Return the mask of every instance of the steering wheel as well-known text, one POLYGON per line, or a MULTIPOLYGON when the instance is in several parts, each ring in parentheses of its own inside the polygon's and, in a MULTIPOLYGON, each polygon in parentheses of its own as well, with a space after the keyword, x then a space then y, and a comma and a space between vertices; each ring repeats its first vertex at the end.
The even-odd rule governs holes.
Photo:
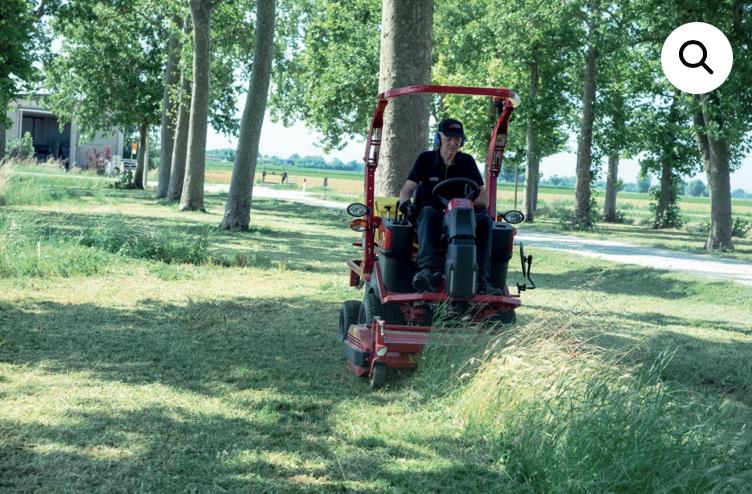
POLYGON ((433 197, 438 200, 446 207, 451 199, 459 197, 474 201, 480 193, 480 188, 476 182, 470 179, 457 177, 444 180, 438 183, 433 189, 433 197))

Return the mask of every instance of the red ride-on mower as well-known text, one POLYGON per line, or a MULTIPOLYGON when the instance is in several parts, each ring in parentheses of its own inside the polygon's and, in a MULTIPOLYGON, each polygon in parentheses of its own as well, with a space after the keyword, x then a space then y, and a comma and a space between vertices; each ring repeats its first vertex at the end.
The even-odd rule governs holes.
POLYGON ((496 185, 502 162, 510 117, 520 98, 509 89, 418 85, 393 89, 379 95, 366 145, 364 189, 365 204, 355 203, 348 206, 348 213, 356 218, 351 223, 351 229, 363 233, 363 241, 353 244, 363 249, 363 258, 348 261, 351 286, 365 289, 363 301, 351 300, 344 302, 340 311, 339 334, 349 369, 357 376, 369 376, 372 390, 384 387, 387 368, 414 368, 432 325, 434 311, 439 303, 470 307, 468 323, 494 322, 508 324, 516 321, 515 308, 520 306, 520 292, 536 287, 530 278, 531 256, 525 256, 520 245, 523 276, 529 284, 517 284, 517 293, 511 294, 506 282, 508 263, 513 254, 513 243, 516 230, 512 225, 523 221, 524 215, 516 210, 496 214, 496 185), (413 218, 404 218, 396 209, 397 198, 374 198, 375 172, 378 164, 384 109, 393 98, 416 93, 460 94, 492 97, 498 114, 488 148, 485 179, 489 196, 488 214, 495 219, 491 235, 492 248, 490 281, 498 294, 477 294, 479 275, 476 261, 474 200, 480 189, 472 180, 453 178, 437 183, 432 196, 444 206, 443 237, 446 249, 443 280, 436 280, 438 288, 433 292, 416 292, 412 285, 417 247, 413 218))

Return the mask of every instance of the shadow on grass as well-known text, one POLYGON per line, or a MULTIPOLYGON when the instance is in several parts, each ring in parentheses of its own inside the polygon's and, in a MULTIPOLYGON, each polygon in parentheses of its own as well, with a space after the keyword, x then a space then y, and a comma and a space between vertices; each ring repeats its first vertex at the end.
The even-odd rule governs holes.
POLYGON ((1 305, 0 357, 17 399, 32 400, 41 391, 54 397, 55 420, 5 420, 0 426, 1 487, 22 490, 52 490, 64 484, 70 491, 111 490, 185 491, 228 490, 278 492, 337 490, 373 491, 394 490, 438 491, 498 485, 505 480, 491 457, 485 465, 471 452, 477 438, 417 434, 411 439, 387 441, 375 430, 351 436, 330 417, 333 410, 383 405, 395 400, 389 393, 370 394, 366 381, 347 372, 336 337, 337 304, 284 299, 237 299, 226 301, 193 302, 183 306, 147 301, 137 308, 112 309, 88 304, 66 305, 49 302, 1 305), (73 377, 57 395, 52 383, 29 383, 25 371, 42 372, 30 380, 84 373, 84 377, 73 377), (416 471, 399 466, 404 462, 418 462, 424 467, 416 471), (154 386, 165 387, 165 391, 146 392, 154 386))

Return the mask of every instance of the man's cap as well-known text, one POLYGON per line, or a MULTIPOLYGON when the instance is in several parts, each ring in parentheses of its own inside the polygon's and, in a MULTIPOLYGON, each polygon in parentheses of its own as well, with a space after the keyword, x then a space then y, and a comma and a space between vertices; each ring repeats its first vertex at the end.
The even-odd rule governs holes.
POLYGON ((462 123, 458 120, 450 118, 446 118, 440 122, 438 127, 438 131, 448 137, 460 137, 464 139, 466 138, 464 132, 462 123))

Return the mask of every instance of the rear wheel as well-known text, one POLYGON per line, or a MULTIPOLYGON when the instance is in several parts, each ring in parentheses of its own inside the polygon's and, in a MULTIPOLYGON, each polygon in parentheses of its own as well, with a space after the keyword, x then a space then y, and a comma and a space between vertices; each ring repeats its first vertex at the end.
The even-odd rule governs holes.
POLYGON ((505 325, 512 324, 516 322, 516 314, 514 308, 503 312, 499 312, 487 319, 489 322, 500 323, 505 325))
POLYGON ((348 300, 343 303, 340 310, 339 327, 339 333, 340 341, 344 341, 347 339, 347 335, 350 325, 358 323, 359 313, 361 309, 361 302, 356 300, 348 300))
POLYGON ((386 380, 386 365, 382 362, 376 362, 373 367, 369 382, 370 389, 374 391, 384 387, 386 380))
POLYGON ((387 324, 404 325, 405 321, 399 305, 393 304, 382 304, 376 294, 372 291, 367 291, 362 306, 361 304, 358 320, 359 323, 368 325, 372 323, 375 318, 381 318, 387 324))

